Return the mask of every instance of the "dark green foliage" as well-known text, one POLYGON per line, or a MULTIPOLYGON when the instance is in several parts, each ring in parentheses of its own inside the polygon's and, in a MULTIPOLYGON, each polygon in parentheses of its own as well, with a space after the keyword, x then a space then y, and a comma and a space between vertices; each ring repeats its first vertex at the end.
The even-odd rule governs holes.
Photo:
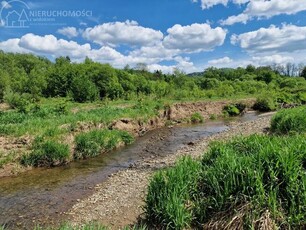
POLYGON ((95 84, 91 81, 85 76, 79 76, 74 78, 71 84, 71 90, 74 101, 79 102, 94 101, 98 99, 98 90, 95 84))
POLYGON ((306 147, 306 141, 303 136, 289 137, 273 137, 253 135, 247 138, 240 138, 227 143, 215 143, 205 155, 202 160, 202 167, 198 166, 198 161, 184 159, 178 162, 174 168, 158 172, 153 178, 150 184, 146 201, 146 212, 148 221, 164 228, 181 229, 191 226, 201 226, 213 223, 217 229, 224 229, 226 225, 231 229, 237 228, 235 218, 238 224, 242 221, 244 229, 259 229, 259 220, 269 213, 269 228, 276 228, 281 226, 286 229, 302 229, 306 227, 306 147))
POLYGON ((102 153, 113 149, 117 147, 119 143, 127 144, 125 145, 132 143, 134 139, 131 135, 126 132, 117 130, 94 130, 86 133, 82 133, 77 136, 75 140, 76 146, 74 156, 75 159, 84 159, 94 157, 102 153))
MULTIPOLYGON (((259 95, 265 92, 278 93, 280 91, 289 95, 288 97, 280 97, 278 101, 292 99, 294 103, 299 101, 298 94, 306 92, 306 83, 305 78, 290 78, 281 76, 274 71, 271 67, 260 67, 248 66, 246 69, 242 68, 230 69, 232 68, 208 68, 202 73, 198 73, 187 76, 184 72, 176 70, 173 74, 163 74, 160 70, 153 73, 148 72, 143 63, 138 69, 126 68, 122 70, 118 70, 107 64, 103 64, 92 61, 88 58, 82 63, 72 63, 69 57, 57 57, 54 64, 45 58, 27 54, 14 54, 1 52, 0 57, 1 61, 0 66, 0 101, 2 101, 4 96, 4 92, 11 90, 15 95, 28 95, 30 101, 37 101, 42 97, 70 97, 77 102, 82 102, 108 99, 136 99, 145 96, 150 96, 158 98, 162 98, 166 97, 177 100, 186 99, 218 98, 231 97, 243 97, 253 95, 259 95)), ((25 104, 21 110, 25 110, 26 106, 25 104)))
POLYGON ((224 110, 224 112, 231 116, 236 116, 240 114, 240 112, 238 108, 234 105, 227 105, 229 106, 225 106, 223 110, 224 110))
POLYGON ((254 110, 257 110, 261 112, 266 112, 273 111, 277 109, 277 105, 276 100, 273 95, 267 95, 259 97, 253 107, 254 110))
POLYGON ((67 162, 69 158, 70 154, 69 148, 68 145, 62 144, 51 140, 45 141, 40 138, 39 138, 35 140, 33 144, 31 153, 28 155, 24 155, 21 159, 21 164, 28 166, 28 165, 38 167, 45 166, 49 167, 50 166, 54 166, 63 164, 67 162))
POLYGON ((192 123, 200 123, 204 122, 204 120, 203 116, 199 113, 198 112, 193 114, 192 115, 190 119, 192 123))
POLYGON ((303 107, 299 107, 291 109, 283 110, 279 112, 272 118, 271 125, 271 131, 278 134, 284 134, 301 133, 305 133, 306 131, 306 107, 302 106, 303 107))

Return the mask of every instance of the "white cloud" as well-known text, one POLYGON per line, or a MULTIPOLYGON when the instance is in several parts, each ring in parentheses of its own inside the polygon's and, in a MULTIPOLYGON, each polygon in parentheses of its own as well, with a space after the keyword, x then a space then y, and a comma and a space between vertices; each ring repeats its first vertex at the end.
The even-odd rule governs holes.
POLYGON ((233 0, 234 5, 235 4, 240 4, 238 5, 244 4, 250 2, 250 0, 233 0))
POLYGON ((221 25, 232 25, 238 23, 242 23, 246 24, 249 19, 249 16, 247 14, 243 13, 241 14, 240 14, 236 16, 236 15, 228 17, 226 20, 221 20, 221 25))
POLYGON ((216 59, 208 61, 208 64, 213 65, 222 65, 232 63, 233 61, 232 59, 226 56, 227 57, 219 58, 221 59, 216 59))
POLYGON ((51 35, 41 36, 35 35, 30 33, 25 35, 20 38, 19 45, 22 48, 35 52, 43 54, 53 55, 60 56, 64 56, 68 55, 74 58, 79 58, 84 57, 84 54, 88 53, 91 49, 91 48, 90 44, 79 45, 79 44, 73 41, 69 41, 62 39, 57 39, 55 36, 51 35))
POLYGON ((7 1, 2 1, 1 4, 1 8, 4 9, 8 9, 12 7, 7 1))
POLYGON ((116 46, 124 44, 134 46, 138 46, 147 45, 145 46, 153 45, 159 42, 164 38, 162 32, 140 26, 139 26, 137 22, 128 20, 124 22, 105 23, 101 25, 96 26, 93 28, 87 28, 83 33, 83 37, 90 41, 94 42, 101 45, 105 45, 116 46))
POLYGON ((11 39, 1 42, 0 43, 0 50, 6 51, 6 52, 23 53, 29 53, 30 51, 19 46, 19 43, 20 39, 16 38, 15 39, 11 39))
POLYGON ((294 58, 289 56, 284 56, 280 55, 276 54, 278 55, 264 56, 258 56, 252 57, 252 60, 259 65, 269 65, 278 64, 283 65, 289 62, 293 62, 294 60, 294 58))
POLYGON ((180 50, 181 52, 190 53, 196 52, 207 51, 211 50, 218 46, 221 46, 224 42, 226 35, 226 31, 220 27, 215 28, 211 28, 210 24, 196 24, 198 23, 186 26, 175 25, 167 30, 168 34, 163 40, 163 44, 166 49, 180 50))
POLYGON ((280 28, 273 25, 268 28, 260 28, 259 30, 245 33, 238 35, 233 35, 231 38, 231 44, 238 44, 242 48, 246 50, 251 53, 266 53, 293 52, 299 50, 306 50, 306 27, 300 27, 293 25, 284 25, 280 28))
POLYGON ((65 27, 63 28, 62 28, 56 31, 58 32, 58 33, 63 35, 69 38, 77 37, 79 35, 79 31, 74 27, 65 27))
MULTIPOLYGON (((268 0, 270 1, 264 0, 250 0, 242 14, 236 16, 232 16, 221 22, 224 25, 232 25, 236 23, 241 22, 245 23, 253 18, 270 18, 274 16, 284 14, 291 15, 306 10, 306 1, 302 0, 268 0)), ((235 1, 238 2, 239 0, 235 1)), ((246 3, 247 1, 243 2, 246 3)))
POLYGON ((216 5, 223 4, 225 6, 228 4, 228 0, 202 0, 201 3, 202 10, 203 9, 208 9, 216 5))

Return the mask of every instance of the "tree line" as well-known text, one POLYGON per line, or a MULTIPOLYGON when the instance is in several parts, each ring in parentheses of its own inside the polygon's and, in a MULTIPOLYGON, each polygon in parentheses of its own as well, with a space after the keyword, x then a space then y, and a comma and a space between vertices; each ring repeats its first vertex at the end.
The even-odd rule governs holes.
POLYGON ((165 74, 160 71, 149 72, 144 64, 137 65, 137 68, 131 68, 127 66, 123 69, 115 69, 111 65, 94 62, 90 58, 86 58, 82 63, 72 63, 69 57, 59 57, 53 62, 44 57, 37 56, 30 54, 6 53, 0 50, 0 101, 4 101, 9 102, 14 106, 32 101, 37 101, 42 97, 68 97, 77 102, 83 102, 107 99, 132 99, 147 96, 154 96, 158 98, 167 97, 175 99, 190 98, 201 98, 224 97, 239 95, 251 95, 261 94, 267 92, 277 92, 301 94, 306 90, 306 67, 301 68, 297 71, 295 65, 288 65, 282 69, 276 66, 256 67, 250 65, 245 68, 222 68, 220 69, 212 67, 207 69, 203 72, 189 75, 177 70, 172 74, 165 74))

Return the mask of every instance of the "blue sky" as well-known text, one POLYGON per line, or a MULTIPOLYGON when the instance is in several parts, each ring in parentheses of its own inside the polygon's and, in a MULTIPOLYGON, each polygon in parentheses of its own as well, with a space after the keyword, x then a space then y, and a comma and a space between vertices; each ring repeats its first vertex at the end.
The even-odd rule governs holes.
POLYGON ((159 69, 165 72, 171 72, 175 67, 187 72, 202 71, 209 66, 224 67, 245 66, 249 64, 257 65, 284 64, 288 62, 306 64, 306 0, 153 0, 149 1, 139 0, 102 0, 80 1, 70 0, 63 1, 57 0, 51 2, 19 0, 5 1, 0 1, 0 49, 10 52, 32 53, 48 57, 52 60, 59 56, 69 56, 73 61, 80 62, 87 56, 95 61, 111 64, 115 67, 121 68, 128 64, 132 67, 139 63, 146 63, 151 71, 159 69))

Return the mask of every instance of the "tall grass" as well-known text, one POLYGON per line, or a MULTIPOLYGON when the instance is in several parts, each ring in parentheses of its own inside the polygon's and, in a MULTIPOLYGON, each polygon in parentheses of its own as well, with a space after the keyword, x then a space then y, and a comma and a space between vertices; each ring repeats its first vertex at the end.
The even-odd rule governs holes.
POLYGON ((215 143, 201 161, 186 159, 180 160, 175 167, 158 173, 153 177, 149 187, 145 209, 148 222, 168 229, 183 229, 189 226, 209 228, 213 226, 217 229, 260 229, 265 222, 269 227, 294 228, 306 228, 306 141, 304 137, 272 137, 255 135, 247 138, 239 138, 227 143, 215 143))
POLYGON ((33 166, 37 167, 42 166, 54 166, 63 164, 67 162, 69 158, 70 155, 69 146, 64 144, 59 143, 55 141, 49 140, 45 141, 41 139, 36 139, 33 144, 31 153, 27 155, 23 155, 21 158, 21 164, 28 166, 30 165, 33 166))
POLYGON ((94 157, 102 153, 113 149, 121 143, 125 144, 125 145, 129 144, 133 142, 133 137, 128 133, 124 131, 116 130, 94 130, 89 132, 80 134, 76 136, 75 140, 76 148, 75 146, 74 159, 84 159, 94 157))
POLYGON ((296 108, 279 111, 272 119, 271 124, 271 131, 277 134, 304 133, 306 132, 306 106, 301 106, 303 107, 298 107, 296 108))
POLYGON ((176 167, 161 171, 155 174, 150 183, 146 200, 145 213, 146 211, 146 218, 149 223, 153 223, 156 228, 165 227, 173 229, 181 229, 187 226, 189 226, 193 218, 191 202, 192 198, 192 195, 201 166, 200 162, 195 161, 188 157, 181 159, 176 167))

